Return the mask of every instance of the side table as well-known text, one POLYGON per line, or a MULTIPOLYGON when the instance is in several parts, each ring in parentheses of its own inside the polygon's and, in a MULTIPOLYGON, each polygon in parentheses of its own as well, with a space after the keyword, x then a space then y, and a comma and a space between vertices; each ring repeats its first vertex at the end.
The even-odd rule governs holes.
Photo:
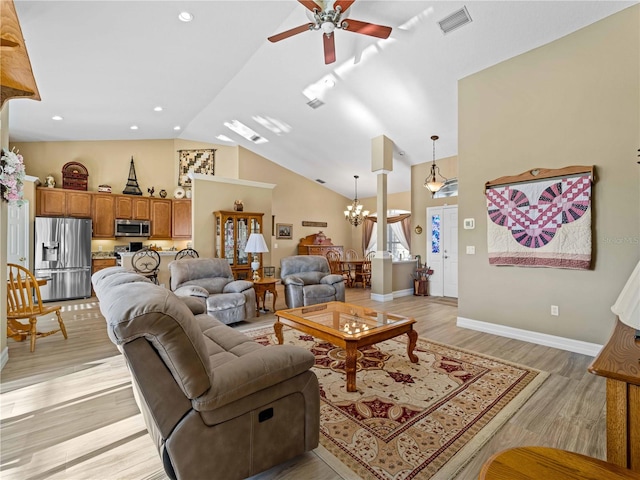
POLYGON ((640 473, 640 341, 635 341, 634 330, 617 319, 612 335, 601 351, 588 368, 589 372, 606 378, 606 411, 607 433, 606 439, 607 453, 607 461, 640 473))
POLYGON ((263 278, 253 282, 256 296, 257 316, 259 316, 260 312, 260 300, 262 300, 262 310, 267 311, 265 302, 266 298, 266 293, 268 292, 272 293, 273 297, 273 301, 272 308, 275 313, 275 307, 277 296, 276 283, 277 285, 277 279, 263 278))

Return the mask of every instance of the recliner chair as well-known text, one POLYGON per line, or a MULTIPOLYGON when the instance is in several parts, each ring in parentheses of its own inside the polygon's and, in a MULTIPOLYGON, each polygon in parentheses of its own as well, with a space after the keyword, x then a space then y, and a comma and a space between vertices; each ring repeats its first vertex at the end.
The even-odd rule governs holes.
POLYGON ((324 256, 302 255, 281 258, 281 280, 284 286, 285 294, 285 301, 288 308, 294 308, 333 301, 345 302, 345 282, 342 275, 332 274, 328 261, 324 256))

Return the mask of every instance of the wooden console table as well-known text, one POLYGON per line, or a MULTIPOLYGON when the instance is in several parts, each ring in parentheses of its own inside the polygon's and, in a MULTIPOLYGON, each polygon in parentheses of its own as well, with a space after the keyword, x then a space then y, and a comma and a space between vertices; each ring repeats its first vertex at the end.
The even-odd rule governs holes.
POLYGON ((635 339, 635 330, 624 324, 618 319, 610 339, 588 369, 592 373, 606 378, 607 461, 640 473, 640 341, 635 339))

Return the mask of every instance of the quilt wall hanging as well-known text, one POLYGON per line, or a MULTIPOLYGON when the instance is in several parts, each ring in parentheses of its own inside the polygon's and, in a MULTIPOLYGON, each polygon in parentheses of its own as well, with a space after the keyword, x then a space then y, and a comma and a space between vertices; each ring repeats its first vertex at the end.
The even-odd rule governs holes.
POLYGON ((528 267, 548 267, 578 269, 589 269, 591 264, 592 245, 591 232, 591 215, 592 183, 594 179, 594 166, 571 166, 559 169, 534 169, 515 176, 501 177, 486 183, 488 248, 489 261, 490 265, 508 265, 528 267))

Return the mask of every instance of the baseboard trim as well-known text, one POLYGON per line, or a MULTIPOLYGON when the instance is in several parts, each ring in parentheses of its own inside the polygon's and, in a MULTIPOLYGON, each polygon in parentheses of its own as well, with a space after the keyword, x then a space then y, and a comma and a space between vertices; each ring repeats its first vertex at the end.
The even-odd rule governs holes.
POLYGON ((372 293, 371 295, 371 299, 375 301, 383 302, 392 301, 394 297, 394 293, 388 294, 376 294, 372 293))
POLYGON ((406 296, 412 296, 414 292, 413 288, 409 288, 411 289, 407 289, 396 291, 393 292, 393 298, 396 298, 406 296))
POLYGON ((458 316, 456 325, 460 327, 492 334, 555 348, 594 357, 599 353, 603 346, 598 344, 526 330, 497 324, 474 320, 458 316))
POLYGON ((9 358, 8 351, 8 346, 6 346, 2 351, 0 355, 0 370, 2 370, 7 363, 9 358))

